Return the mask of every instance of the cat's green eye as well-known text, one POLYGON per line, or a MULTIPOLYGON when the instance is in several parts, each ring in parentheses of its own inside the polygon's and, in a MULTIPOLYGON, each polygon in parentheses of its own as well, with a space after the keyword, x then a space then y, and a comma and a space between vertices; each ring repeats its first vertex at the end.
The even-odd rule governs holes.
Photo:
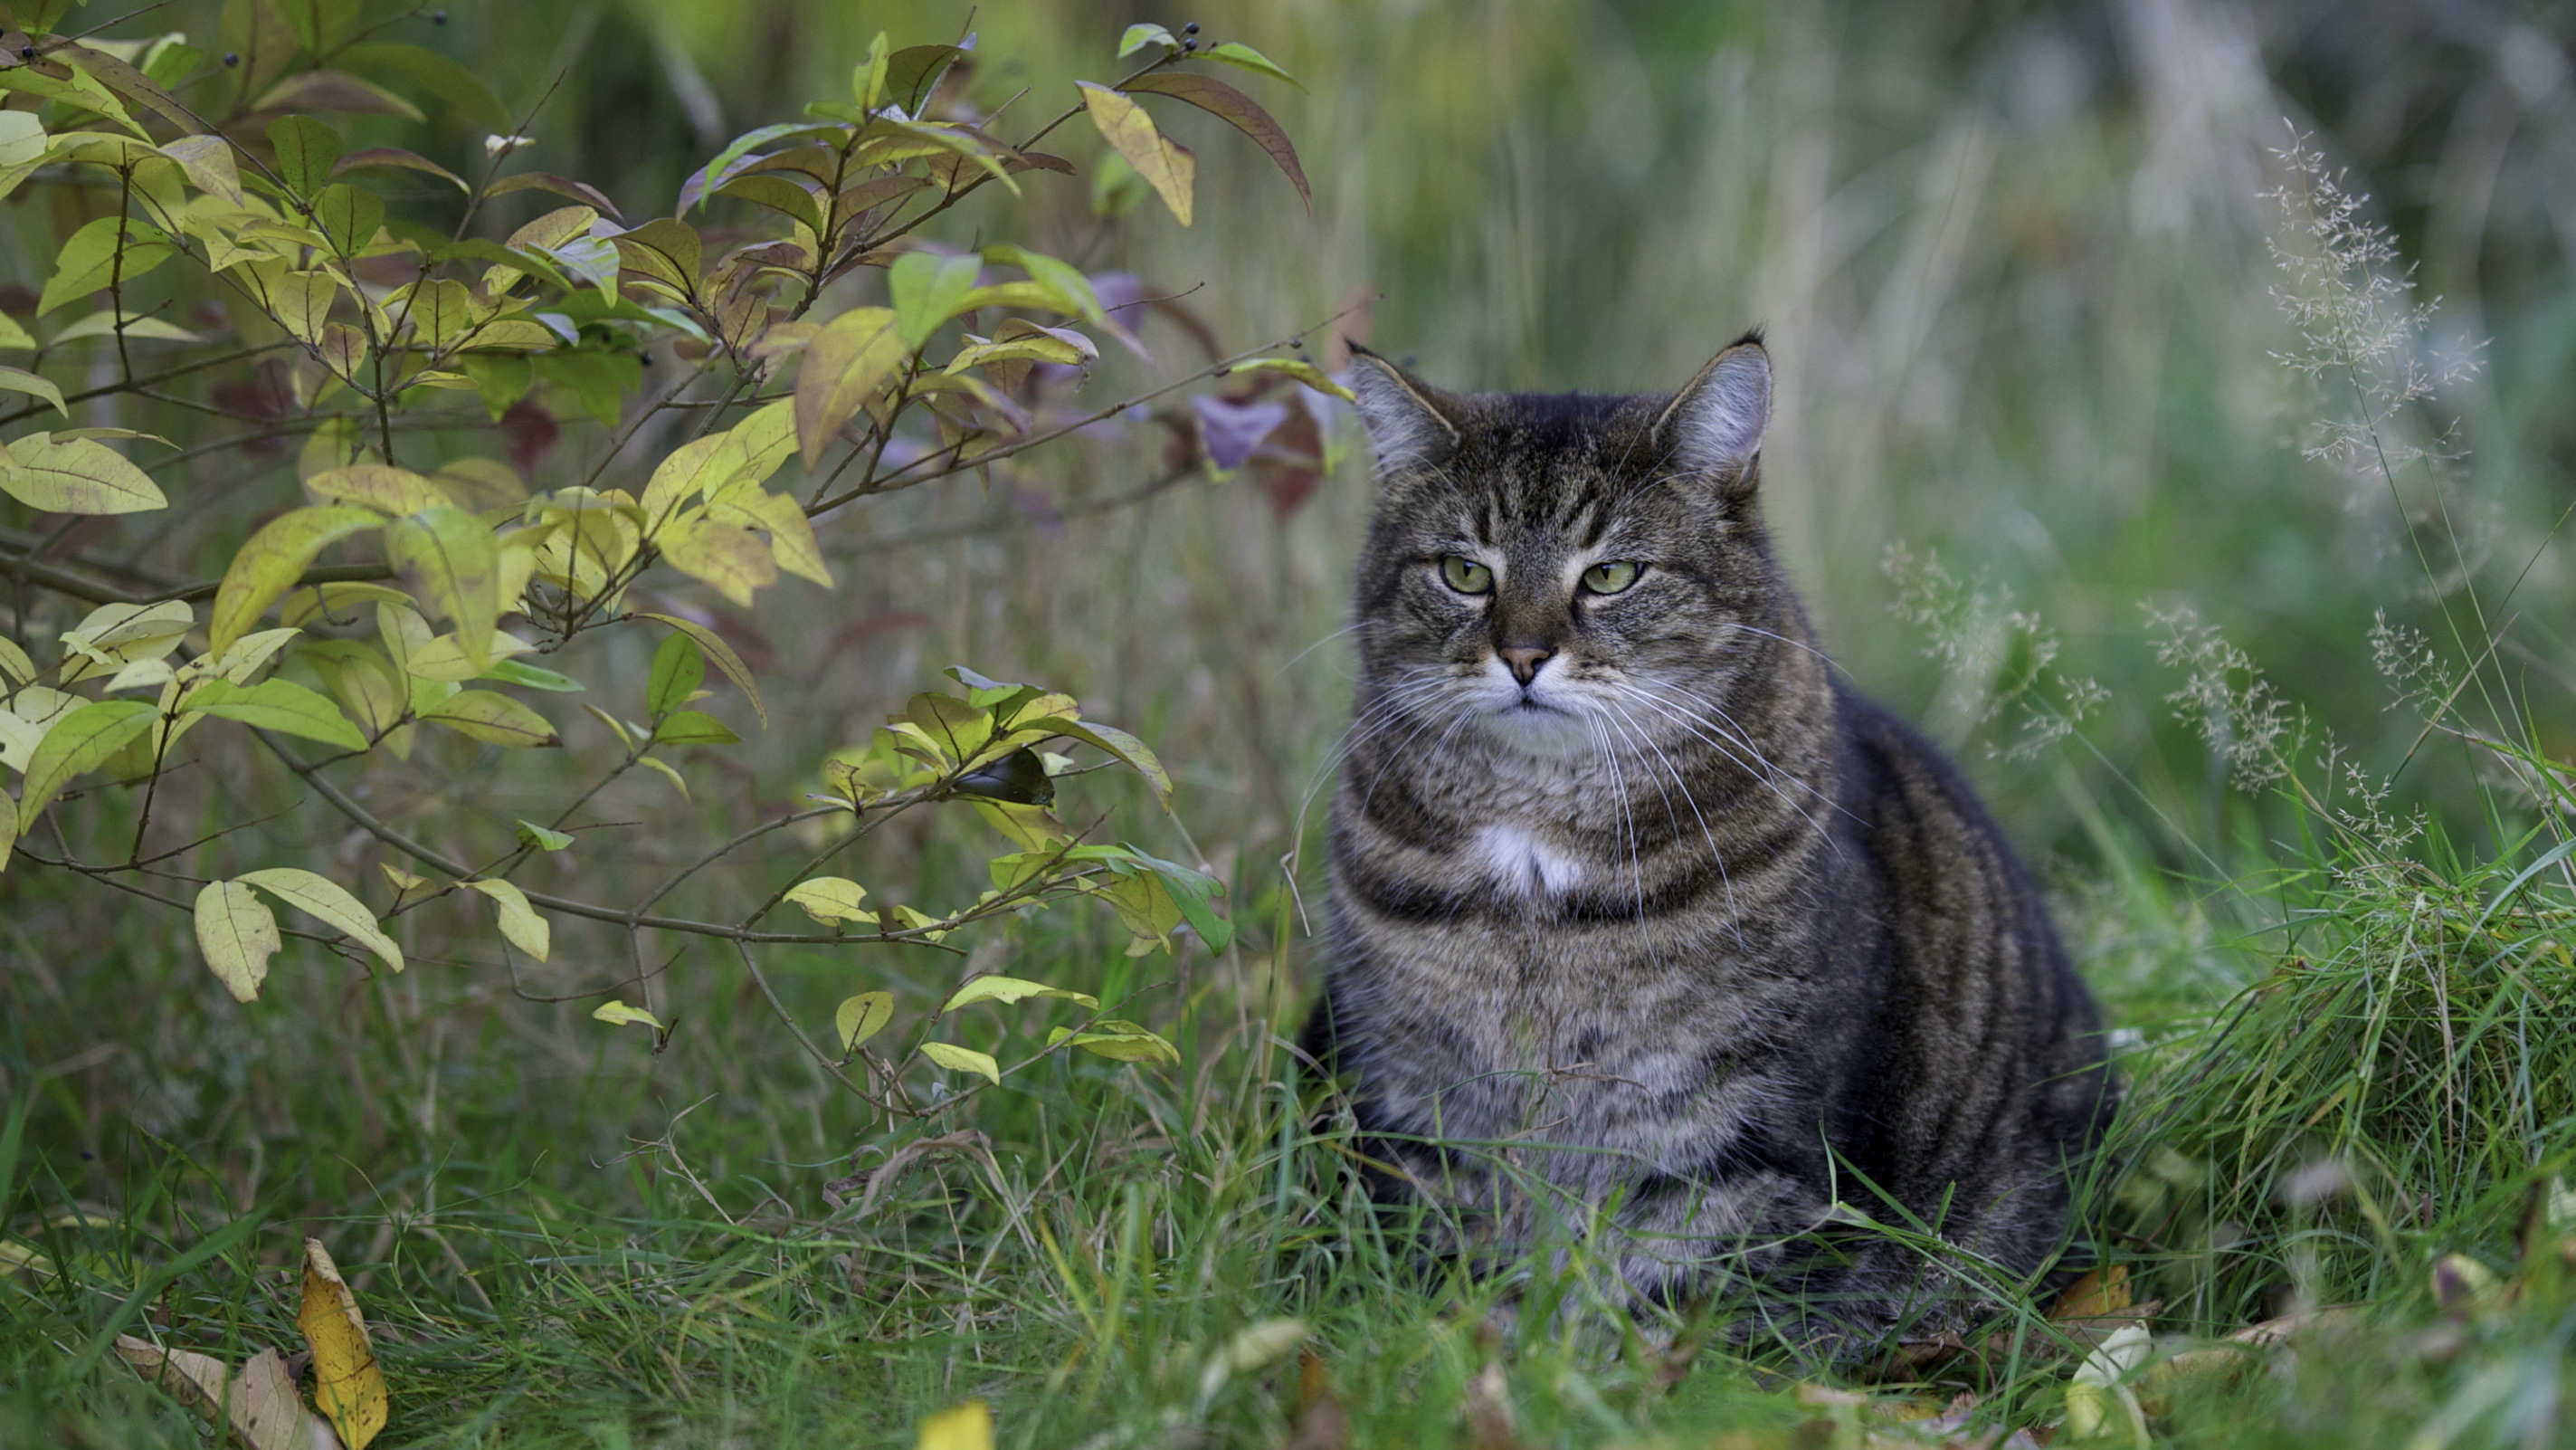
POLYGON ((1464 594, 1482 594, 1491 590, 1493 578, 1490 568, 1466 557, 1452 554, 1441 560, 1441 572, 1444 582, 1452 589, 1464 594))
POLYGON ((1617 594, 1632 586, 1641 573, 1640 566, 1633 562, 1615 561, 1598 564, 1585 571, 1581 578, 1582 586, 1587 592, 1604 595, 1617 594))

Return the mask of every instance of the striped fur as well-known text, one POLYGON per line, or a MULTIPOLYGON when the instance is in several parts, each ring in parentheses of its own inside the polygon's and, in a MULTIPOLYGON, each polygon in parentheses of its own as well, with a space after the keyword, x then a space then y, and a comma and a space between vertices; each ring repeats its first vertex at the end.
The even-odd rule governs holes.
POLYGON ((1440 394, 1363 354, 1356 381, 1380 460, 1381 496, 1357 577, 1361 683, 1331 820, 1331 971, 1308 1031, 1310 1049, 1348 1082, 1390 1197, 1427 1197, 1486 1260, 1533 1249, 1549 1231, 1585 1236, 1634 1296, 1654 1302, 1749 1288, 1843 1348, 1866 1345, 1903 1321, 1953 1326, 1971 1314, 1911 1250, 1830 1225, 1835 1200, 1892 1223, 1909 1213, 1953 1243, 2021 1272, 2041 1264, 2063 1234, 2068 1165, 2096 1141, 2111 1111, 2094 1014, 2024 871, 1960 778, 1932 747, 1834 677, 1768 547, 1757 505, 1758 451, 1770 383, 1759 339, 1745 339, 1674 398, 1440 394), (1611 561, 1644 566, 1623 592, 1584 592, 1584 570, 1611 561), (1449 555, 1489 569, 1490 589, 1468 594, 1443 579, 1449 555), (1525 684, 1505 654, 1549 651, 1525 684))

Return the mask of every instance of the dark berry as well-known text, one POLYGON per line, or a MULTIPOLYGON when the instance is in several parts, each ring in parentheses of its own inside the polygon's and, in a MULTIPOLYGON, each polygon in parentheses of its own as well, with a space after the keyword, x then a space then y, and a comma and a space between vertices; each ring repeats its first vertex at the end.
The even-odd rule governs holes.
POLYGON ((239 54, 234 52, 226 52, 222 58, 222 63, 227 67, 236 67, 239 63, 239 54))
POLYGON ((447 23, 448 16, 446 10, 442 9, 433 10, 430 17, 433 24, 442 26, 447 23))
POLYGON ((1193 21, 1184 25, 1184 35, 1195 35, 1200 31, 1201 27, 1198 22, 1193 21))
POLYGON ((1195 51, 1198 43, 1195 38, 1184 39, 1183 48, 1184 53, 1190 53, 1195 51))

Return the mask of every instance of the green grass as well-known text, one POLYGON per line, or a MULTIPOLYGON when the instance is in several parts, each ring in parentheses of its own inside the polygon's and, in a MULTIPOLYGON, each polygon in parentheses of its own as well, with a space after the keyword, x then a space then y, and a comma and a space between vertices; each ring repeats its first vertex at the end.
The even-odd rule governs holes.
MULTIPOLYGON (((1180 122, 1208 192, 1188 234, 1150 213, 1097 227, 1074 194, 1033 187, 1021 231, 1056 253, 1136 266, 1238 345, 1303 326, 1375 286, 1372 342, 1454 386, 1669 387, 1747 323, 1768 321, 1783 388, 1765 472, 1783 548, 1840 660, 1956 750, 2046 876, 2083 969, 2132 1041, 2121 1136, 2080 1218, 2158 1311, 2158 1354, 2209 1344, 2251 1322, 2341 1305, 2289 1346, 2146 1389, 2160 1444, 2330 1447, 2560 1444, 2575 1301, 2550 1195, 2576 1145, 2568 879, 2553 865, 2571 723, 2565 392, 2576 370, 2576 301, 2532 197, 2567 118, 2536 108, 2500 143, 2495 197, 2468 213, 2477 147, 2328 131, 2378 185, 2489 368, 2388 422, 2417 441, 2459 416, 2465 461, 2385 481, 2302 460, 2298 445, 2344 401, 2285 369, 2264 155, 2284 112, 2342 119, 2351 76, 2278 37, 2254 53, 2207 21, 2115 43, 2074 10, 1938 18, 1925 6, 1575 5, 1515 8, 1450 0, 1410 7, 1211 6, 1194 16, 1279 58, 1311 93, 1266 92, 1317 180, 1314 220, 1238 137, 1180 122), (2273 744, 2298 781, 2230 786, 2253 675, 2232 668, 2215 742, 2168 701, 2208 669, 2159 661, 2147 604, 2196 604, 2306 716, 2273 744), (2382 610, 2476 680, 2440 720, 2393 709, 2367 633, 2382 610), (2040 664, 2111 692, 2076 735, 2018 757, 2034 677, 2040 664), (1901 540, 1956 585, 1927 633, 1894 617, 1883 558, 1901 540), (2433 1285, 2445 1255, 2474 1257, 2515 1292, 2446 1309, 2433 1285), (2317 756, 2328 726, 2386 803, 2360 811, 2317 756), (2479 562, 2462 591, 2440 561, 2453 537, 2479 562)), ((230 1360, 295 1343, 297 1241, 320 1236, 359 1286, 394 1388, 389 1445, 911 1444, 920 1417, 970 1397, 994 1404, 1003 1446, 1281 1444, 1319 1393, 1343 1408, 1355 1446, 1904 1444, 1894 1416, 1976 1394, 1982 1425, 2048 1426, 2082 1347, 2013 1303, 1991 1343, 1906 1380, 1814 1379, 1776 1350, 1633 1341, 1546 1273, 1524 1287, 1578 1311, 1487 1327, 1499 1286, 1448 1277, 1352 1197, 1343 1143, 1282 1050, 1313 976, 1321 811, 1309 809, 1347 707, 1342 592, 1369 500, 1355 456, 1286 520, 1243 481, 1194 482, 1139 508, 885 549, 886 538, 970 526, 1016 489, 1075 506, 1151 476, 1151 433, 1086 441, 950 493, 889 499, 828 529, 843 590, 779 589, 742 623, 766 647, 771 729, 691 761, 693 805, 651 780, 613 786, 576 852, 583 873, 622 884, 819 786, 816 767, 952 662, 1065 687, 1162 748, 1183 784, 1174 823, 1123 786, 1085 791, 1112 831, 1229 880, 1234 949, 1129 961, 1115 924, 1071 911, 960 944, 1019 974, 1098 994, 1182 1044, 1177 1068, 1060 1059, 941 1118, 892 1130, 813 1068, 733 960, 671 941, 651 963, 670 1046, 587 1017, 630 970, 616 935, 564 922, 553 964, 515 978, 469 914, 405 916, 411 971, 380 978, 298 943, 248 1010, 204 972, 184 922, 13 865, 0 881, 5 1226, 50 1268, 0 1279, 0 1444, 198 1445, 201 1423, 112 1363, 77 1368, 111 1321, 230 1360), (923 1137, 971 1127, 985 1151, 915 1160, 868 1205, 823 1189, 923 1137), (1311 1351, 1212 1376, 1238 1334, 1281 1317, 1309 1326, 1311 1351), (159 1274, 243 1214, 249 1237, 172 1280, 159 1274)), ((702 157, 645 20, 667 25, 741 127, 834 84, 880 24, 905 41, 952 34, 966 8, 459 6, 448 43, 520 105, 579 53, 533 161, 654 209, 702 157)), ((494 834, 603 768, 596 731, 542 762, 504 762, 440 741, 370 798, 494 834)), ((1123 8, 1022 3, 977 12, 995 95, 1101 68, 1123 8)), ((782 1001, 816 1034, 850 990, 885 987, 915 1016, 954 983, 954 957, 920 951, 769 958, 782 1001)), ((882 901, 971 898, 989 839, 964 818, 870 840, 846 864, 882 901)), ((291 780, 253 770, 172 778, 163 828, 293 799, 291 780)), ((372 850, 298 816, 241 843, 241 868, 295 859, 371 873, 372 850)), ((700 905, 754 900, 813 847, 776 838, 689 888, 700 905)), ((612 653, 565 662, 603 699, 638 690, 645 661, 612 653)), ((1061 1021, 1031 1007, 968 1027, 987 1046, 1061 1021)), ((1167 373, 1194 345, 1158 321, 1145 333, 1167 373)), ((2385 56, 2381 72, 2430 93, 2438 66, 2385 56)), ((479 150, 463 130, 417 143, 452 163, 479 150)), ((1114 358, 1091 398, 1151 374, 1114 358)), ((221 459, 172 493, 241 481, 221 459)), ((120 836, 112 798, 81 826, 120 836)))

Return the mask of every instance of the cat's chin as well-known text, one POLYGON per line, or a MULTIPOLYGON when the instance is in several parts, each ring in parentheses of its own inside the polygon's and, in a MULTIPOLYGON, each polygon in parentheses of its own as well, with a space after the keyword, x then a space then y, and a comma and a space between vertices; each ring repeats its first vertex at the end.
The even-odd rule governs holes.
POLYGON ((1583 717, 1561 709, 1521 701, 1483 712, 1478 720, 1483 734, 1490 743, 1523 755, 1553 760, 1571 759, 1589 754, 1598 747, 1595 734, 1583 717))

